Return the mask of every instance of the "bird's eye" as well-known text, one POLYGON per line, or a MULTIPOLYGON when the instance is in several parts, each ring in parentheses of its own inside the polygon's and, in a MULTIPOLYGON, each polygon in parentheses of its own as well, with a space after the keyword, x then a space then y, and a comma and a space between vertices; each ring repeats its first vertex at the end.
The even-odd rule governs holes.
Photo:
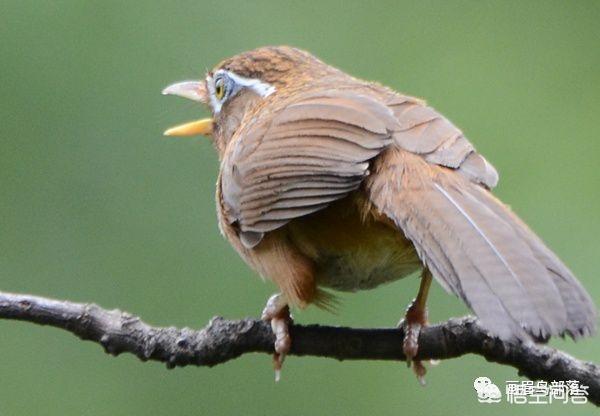
POLYGON ((223 79, 224 78, 218 78, 215 82, 215 96, 218 100, 222 100, 225 95, 225 85, 223 79))

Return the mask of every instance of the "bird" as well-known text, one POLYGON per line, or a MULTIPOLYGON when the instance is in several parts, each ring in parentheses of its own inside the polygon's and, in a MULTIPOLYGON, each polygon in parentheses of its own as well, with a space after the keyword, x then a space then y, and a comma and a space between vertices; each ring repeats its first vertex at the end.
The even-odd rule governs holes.
POLYGON ((216 187, 216 205, 219 230, 250 267, 280 290, 267 301, 261 317, 270 323, 275 335, 274 362, 277 380, 292 343, 290 306, 301 310, 309 305, 335 310, 335 291, 351 292, 369 289, 418 273, 420 280, 417 296, 410 302, 399 324, 404 331, 402 350, 421 382, 427 369, 417 360, 419 332, 428 324, 427 298, 433 278, 449 293, 457 296, 471 309, 489 333, 501 339, 528 342, 547 340, 550 336, 569 336, 575 339, 595 333, 597 313, 590 296, 567 267, 514 212, 491 193, 499 178, 497 171, 453 123, 421 99, 397 92, 378 83, 361 80, 327 64, 307 51, 288 46, 267 46, 240 53, 217 64, 203 79, 174 83, 163 89, 163 94, 185 97, 206 106, 213 116, 176 126, 163 132, 168 136, 209 136, 221 162, 216 187))

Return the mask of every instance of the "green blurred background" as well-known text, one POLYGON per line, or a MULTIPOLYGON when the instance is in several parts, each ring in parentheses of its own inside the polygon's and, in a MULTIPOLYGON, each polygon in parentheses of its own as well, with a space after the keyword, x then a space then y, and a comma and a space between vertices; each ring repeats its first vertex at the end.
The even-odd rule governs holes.
MULTIPOLYGON (((0 1, 0 290, 30 293, 127 309, 153 324, 201 327, 216 313, 229 318, 256 316, 275 287, 256 278, 218 233, 213 196, 218 163, 211 145, 203 138, 183 140, 162 138, 163 128, 206 114, 193 103, 160 96, 161 88, 174 81, 199 77, 222 58, 265 44, 289 44, 305 48, 354 75, 382 82, 407 93, 423 97, 457 124, 498 169, 502 177, 496 193, 531 225, 573 270, 600 304, 600 221, 600 134, 600 1, 566 1, 258 2, 236 1, 220 2, 0 1)), ((341 362, 325 359, 291 357, 285 365, 282 382, 274 384, 270 356, 254 354, 211 369, 190 367, 168 371, 160 363, 142 363, 130 355, 111 359, 95 344, 81 342, 63 331, 0 320, 0 415, 290 414, 363 415, 506 413, 559 415, 568 410, 580 415, 595 412, 591 406, 479 405, 471 383, 476 376, 487 376, 499 384, 517 377, 516 371, 473 356, 443 362, 427 374, 428 387, 421 388, 409 370, 397 362, 341 362)), ((410 278, 372 291, 343 296, 338 316, 311 309, 296 313, 296 321, 370 327, 395 325, 417 288, 417 278, 410 278)), ((430 316, 434 322, 466 313, 465 306, 436 286, 430 301, 430 316)), ((599 337, 576 342, 557 340, 551 343, 580 358, 600 361, 599 337)))

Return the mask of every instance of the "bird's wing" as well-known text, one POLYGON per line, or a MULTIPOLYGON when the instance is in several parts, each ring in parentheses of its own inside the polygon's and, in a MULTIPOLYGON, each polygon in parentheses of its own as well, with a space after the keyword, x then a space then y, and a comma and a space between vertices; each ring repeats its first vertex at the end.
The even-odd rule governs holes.
POLYGON ((566 333, 574 337, 593 332, 595 325, 595 308, 589 296, 562 262, 503 204, 488 191, 497 181, 495 170, 473 148, 460 132, 446 119, 434 110, 415 100, 407 99, 392 108, 403 129, 394 134, 394 144, 373 162, 372 172, 365 182, 372 204, 395 223, 414 244, 420 257, 437 279, 447 290, 456 294, 475 312, 487 328, 503 338, 526 338, 526 332, 542 339, 550 335, 566 333))
POLYGON ((409 96, 399 95, 394 95, 387 103, 401 125, 400 130, 394 133, 395 142, 404 149, 422 156, 427 162, 452 168, 475 183, 481 184, 489 189, 494 188, 498 182, 498 175, 495 169, 483 156, 476 152, 473 146, 459 129, 445 117, 422 101, 409 96))
POLYGON ((343 197, 357 188, 368 173, 369 161, 391 143, 391 132, 398 129, 398 122, 389 108, 379 100, 350 91, 323 91, 303 94, 270 113, 261 112, 261 117, 249 117, 232 139, 223 164, 220 183, 226 220, 238 226, 241 239, 246 247, 251 247, 259 243, 264 233, 280 227, 295 218, 312 213, 343 197))

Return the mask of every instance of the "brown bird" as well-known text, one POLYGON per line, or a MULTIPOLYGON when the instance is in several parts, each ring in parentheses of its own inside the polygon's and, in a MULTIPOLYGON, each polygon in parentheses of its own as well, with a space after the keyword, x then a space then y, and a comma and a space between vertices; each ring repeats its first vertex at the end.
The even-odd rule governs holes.
MULTIPOLYGON (((595 332, 596 310, 591 299, 571 272, 513 212, 489 192, 499 182, 495 168, 479 153, 456 126, 422 100, 398 93, 379 84, 360 80, 326 64, 305 51, 289 47, 264 47, 234 56, 221 62, 200 81, 181 82, 167 87, 162 93, 182 96, 208 105, 214 117, 168 129, 165 135, 211 135, 221 162, 216 192, 218 218, 221 231, 245 261, 263 277, 274 282, 282 292, 269 298, 262 317, 270 322, 276 335, 275 362, 277 373, 291 344, 289 306, 303 308, 312 303, 328 309, 333 296, 323 288, 347 291, 370 289, 421 270, 421 285, 402 322, 405 330, 404 351, 409 361, 417 355, 419 330, 427 323, 426 299, 433 275, 445 290, 464 300, 491 333, 503 339, 537 340, 565 334, 575 338, 595 332)), ((416 360, 412 365, 421 380, 426 369, 416 360)))

